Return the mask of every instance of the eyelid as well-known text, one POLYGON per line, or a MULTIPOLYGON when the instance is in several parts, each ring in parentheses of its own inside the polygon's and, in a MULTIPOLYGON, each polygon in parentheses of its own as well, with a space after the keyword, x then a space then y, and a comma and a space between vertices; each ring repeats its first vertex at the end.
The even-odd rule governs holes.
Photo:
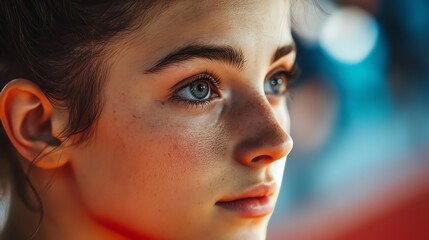
POLYGON ((290 91, 291 87, 291 83, 292 83, 297 79, 299 75, 299 71, 296 64, 294 64, 288 69, 287 69, 283 67, 278 67, 271 71, 267 76, 264 81, 264 88, 267 80, 268 82, 272 77, 277 75, 279 74, 284 75, 286 81, 285 84, 285 90, 281 92, 277 93, 266 93, 268 97, 269 96, 274 97, 287 96, 290 91))
POLYGON ((291 67, 287 68, 283 67, 277 67, 270 71, 265 80, 267 80, 271 77, 277 74, 281 73, 285 73, 285 75, 287 79, 287 83, 289 84, 294 81, 299 77, 299 73, 300 73, 296 63, 294 63, 291 67))
POLYGON ((172 95, 186 87, 192 83, 196 81, 203 80, 207 80, 211 82, 219 93, 217 94, 220 94, 221 86, 221 81, 219 77, 217 75, 213 73, 208 71, 204 71, 204 72, 194 75, 186 79, 179 82, 170 88, 170 95, 172 95))

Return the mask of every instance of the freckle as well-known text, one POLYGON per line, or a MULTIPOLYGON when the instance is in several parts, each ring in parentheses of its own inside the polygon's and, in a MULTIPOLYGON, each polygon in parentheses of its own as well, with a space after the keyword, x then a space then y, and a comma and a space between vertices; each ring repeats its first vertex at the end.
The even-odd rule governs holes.
POLYGON ((176 149, 179 149, 179 147, 177 143, 175 142, 173 146, 175 150, 176 149))
POLYGON ((161 102, 162 105, 165 105, 165 102, 161 102))
POLYGON ((143 117, 141 115, 133 114, 132 117, 136 119, 140 119, 143 117))

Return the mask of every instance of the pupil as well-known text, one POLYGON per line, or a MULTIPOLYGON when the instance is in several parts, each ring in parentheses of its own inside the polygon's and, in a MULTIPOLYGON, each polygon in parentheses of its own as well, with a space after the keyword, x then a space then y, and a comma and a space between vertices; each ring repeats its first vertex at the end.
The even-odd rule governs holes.
POLYGON ((271 80, 271 84, 272 90, 275 90, 273 91, 278 92, 280 90, 282 83, 282 79, 280 78, 275 78, 271 80))
POLYGON ((195 98, 202 99, 206 98, 210 91, 209 87, 207 82, 198 82, 193 84, 190 90, 191 90, 191 93, 195 98))

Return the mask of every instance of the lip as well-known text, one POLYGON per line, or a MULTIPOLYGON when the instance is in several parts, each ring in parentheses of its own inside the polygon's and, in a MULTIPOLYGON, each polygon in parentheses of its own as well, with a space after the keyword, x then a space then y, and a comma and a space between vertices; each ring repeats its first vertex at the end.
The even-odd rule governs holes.
POLYGON ((216 202, 216 206, 218 206, 234 213, 241 217, 246 218, 252 218, 263 217, 272 213, 275 207, 274 203, 273 194, 277 191, 278 187, 276 183, 263 183, 251 187, 240 194, 224 198, 216 202))

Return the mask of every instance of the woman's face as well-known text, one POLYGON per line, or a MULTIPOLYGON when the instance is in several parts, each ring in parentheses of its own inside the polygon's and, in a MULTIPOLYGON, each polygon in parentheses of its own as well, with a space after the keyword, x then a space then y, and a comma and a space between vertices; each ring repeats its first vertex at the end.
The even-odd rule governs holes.
POLYGON ((263 1, 183 1, 173 4, 155 16, 147 26, 111 44, 113 50, 109 74, 103 90, 104 106, 96 126, 95 138, 85 145, 73 147, 71 164, 77 188, 89 213, 102 223, 135 235, 166 239, 265 239, 267 224, 277 197, 282 178, 286 157, 292 147, 292 141, 289 135, 289 118, 286 105, 285 83, 293 66, 295 56, 290 30, 288 1, 281 0, 263 1), (264 186, 245 196, 243 194, 260 185, 264 186), (246 196, 255 198, 243 200, 246 196))

